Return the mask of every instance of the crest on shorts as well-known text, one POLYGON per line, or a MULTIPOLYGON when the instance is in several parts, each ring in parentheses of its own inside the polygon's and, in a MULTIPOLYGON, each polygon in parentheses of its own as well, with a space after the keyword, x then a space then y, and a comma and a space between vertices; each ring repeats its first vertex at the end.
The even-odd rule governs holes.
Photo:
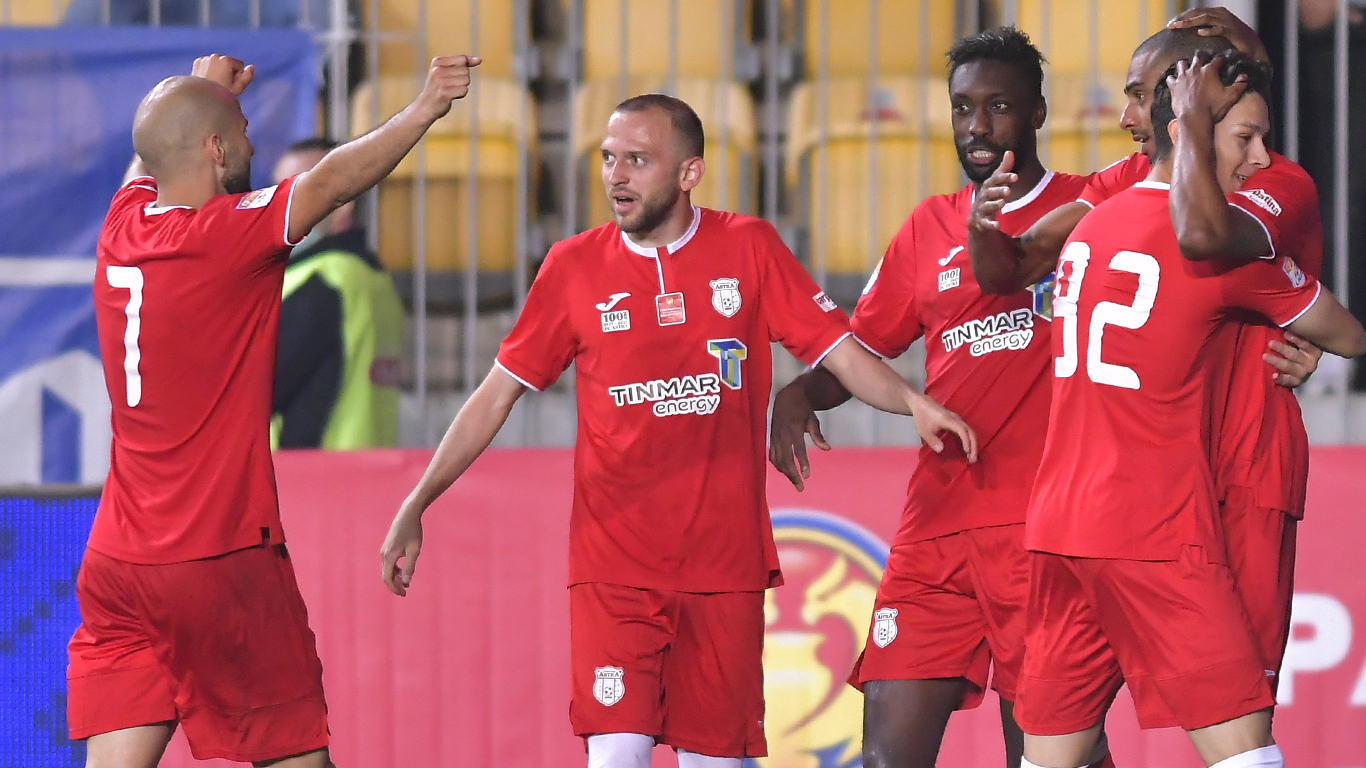
POLYGON ((605 666, 595 668, 595 681, 593 687, 593 694, 596 700, 605 706, 611 706, 620 701, 624 696, 623 669, 619 667, 605 666))
POLYGON ((899 609, 885 607, 874 612, 874 622, 872 630, 872 640, 880 648, 884 648, 896 638, 898 631, 896 621, 899 609))
POLYGON ((720 278, 709 282, 713 291, 712 298, 712 305, 720 314, 726 317, 733 317, 739 310, 741 306, 741 296, 738 290, 738 278, 720 278))

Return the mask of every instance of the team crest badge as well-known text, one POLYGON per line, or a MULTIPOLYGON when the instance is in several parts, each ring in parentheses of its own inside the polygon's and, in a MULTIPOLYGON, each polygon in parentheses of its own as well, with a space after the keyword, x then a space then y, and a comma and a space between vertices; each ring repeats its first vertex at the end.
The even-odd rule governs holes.
POLYGON ((738 278, 720 278, 709 282, 713 291, 712 298, 712 305, 720 314, 726 317, 733 317, 739 310, 741 306, 741 296, 738 290, 738 278))
POLYGON ((886 648, 896 637, 898 632, 896 620, 899 610, 892 608, 883 608, 874 612, 874 621, 872 633, 872 640, 880 648, 886 648))
POLYGON ((1282 265, 1282 269, 1290 281, 1292 287, 1297 288, 1301 287, 1307 282, 1307 278, 1305 274, 1292 259, 1286 257, 1282 265))
POLYGON ((611 706, 620 701, 624 696, 623 669, 619 667, 606 666, 595 668, 595 681, 593 687, 593 694, 596 700, 605 706, 611 706))

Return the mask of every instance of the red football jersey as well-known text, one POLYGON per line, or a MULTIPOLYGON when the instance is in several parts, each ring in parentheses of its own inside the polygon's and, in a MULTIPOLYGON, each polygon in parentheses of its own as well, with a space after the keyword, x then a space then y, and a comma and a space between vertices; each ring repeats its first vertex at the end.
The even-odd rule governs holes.
POLYGON ((1181 256, 1168 215, 1168 186, 1142 181, 1096 208, 1077 226, 1062 253, 1054 298, 1058 326, 1054 334, 1055 382, 1047 442, 1029 506, 1025 545, 1032 549, 1070 556, 1175 561, 1186 544, 1203 547, 1209 557, 1221 562, 1224 555, 1213 476, 1208 461, 1214 378, 1225 374, 1234 341, 1225 321, 1232 307, 1257 311, 1284 327, 1315 302, 1321 289, 1285 255, 1232 268, 1213 262, 1192 263, 1181 256))
POLYGON ((779 342, 805 363, 813 365, 849 333, 846 317, 812 281, 767 222, 744 216, 696 208, 691 229, 668 248, 642 248, 609 223, 554 245, 541 267, 514 328, 501 345, 496 364, 530 388, 543 390, 574 362, 578 412, 574 498, 570 524, 570 583, 601 582, 637 587, 692 592, 753 591, 776 585, 781 579, 766 501, 766 419, 772 372, 770 342, 779 342))
POLYGON ((154 564, 206 558, 263 543, 283 541, 268 435, 283 273, 289 249, 286 220, 294 181, 240 195, 218 195, 199 209, 156 206, 157 192, 154 180, 139 177, 116 193, 98 240, 94 299, 101 357, 112 408, 111 464, 89 541, 89 548, 127 562, 154 564))
MULTIPOLYGON (((969 423, 979 436, 980 461, 969 466, 959 441, 950 437, 940 455, 922 446, 908 489, 896 543, 919 541, 969 529, 1023 522, 1032 480, 1039 463, 1047 426, 1051 385, 1051 275, 1030 288, 1006 297, 985 294, 977 285, 966 249, 966 222, 974 191, 971 184, 954 194, 929 197, 917 206, 892 240, 856 308, 852 322, 854 334, 864 345, 885 358, 898 357, 922 334, 926 340, 926 393, 969 423)), ((1004 207, 998 217, 1003 232, 1017 235, 1054 208, 1074 200, 1088 179, 1049 171, 1031 193, 1004 207)))
MULTIPOLYGON (((1219 429, 1220 437, 1211 458, 1216 467, 1216 480, 1221 500, 1230 486, 1251 488, 1258 505, 1302 515, 1308 468, 1308 442, 1299 405, 1292 392, 1273 383, 1274 371, 1261 359, 1271 340, 1284 340, 1283 332, 1266 324, 1263 316, 1244 317, 1245 326, 1238 330, 1226 403, 1219 429)), ((1261 222, 1276 253, 1288 255, 1311 277, 1317 279, 1322 268, 1323 228, 1318 212, 1318 195, 1312 179, 1299 165, 1272 151, 1270 166, 1253 174, 1228 200, 1261 222)), ((1147 177, 1151 167, 1147 156, 1137 152, 1094 175, 1079 200, 1094 206, 1147 177)))

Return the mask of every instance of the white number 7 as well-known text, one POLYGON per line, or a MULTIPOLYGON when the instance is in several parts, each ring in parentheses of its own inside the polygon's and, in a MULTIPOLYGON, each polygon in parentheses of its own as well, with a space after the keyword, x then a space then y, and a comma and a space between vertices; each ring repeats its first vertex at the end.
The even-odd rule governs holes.
POLYGON ((141 401, 141 379, 139 371, 140 353, 138 344, 140 329, 140 309, 142 304, 144 280, 141 270, 137 267, 117 266, 107 266, 106 271, 107 282, 114 288, 124 288, 130 290, 130 297, 125 309, 127 324, 124 337, 125 355, 124 367, 126 378, 126 394, 128 407, 136 407, 141 401))

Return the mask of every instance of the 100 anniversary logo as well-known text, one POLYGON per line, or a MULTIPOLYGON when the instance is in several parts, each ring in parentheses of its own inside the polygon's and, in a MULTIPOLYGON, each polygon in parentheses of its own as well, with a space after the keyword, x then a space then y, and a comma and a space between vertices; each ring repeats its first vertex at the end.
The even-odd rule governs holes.
POLYGON ((767 593, 765 605, 766 628, 764 658, 766 714, 765 727, 770 757, 747 761, 747 768, 861 768, 862 695, 845 681, 867 637, 875 595, 885 564, 889 547, 875 535, 848 520, 819 511, 789 508, 772 511, 773 528, 786 585, 767 593))

